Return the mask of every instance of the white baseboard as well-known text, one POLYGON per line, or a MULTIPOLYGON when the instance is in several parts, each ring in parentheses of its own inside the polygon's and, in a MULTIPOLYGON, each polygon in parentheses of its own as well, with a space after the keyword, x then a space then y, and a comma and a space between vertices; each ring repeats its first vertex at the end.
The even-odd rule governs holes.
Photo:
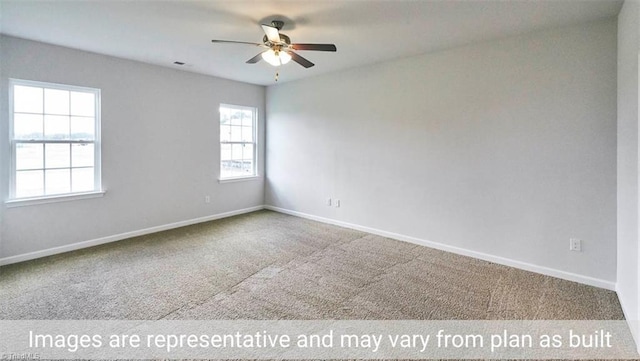
POLYGON ((623 291, 619 289, 617 289, 618 298, 624 315, 630 329, 632 335, 636 344, 637 350, 640 355, 640 321, 636 318, 637 316, 632 315, 629 311, 628 306, 626 302, 627 298, 623 291))
POLYGON ((181 227, 242 214, 264 209, 263 205, 252 207, 203 217, 162 225, 143 229, 100 238, 42 250, 3 258, 0 258, 0 266, 21 262, 34 259, 53 255, 85 248, 139 236, 181 227))
POLYGON ((615 291, 615 282, 608 281, 542 266, 493 255, 435 242, 373 228, 350 223, 299 212, 269 205, 265 205, 265 209, 300 217, 357 230, 385 237, 425 246, 457 254, 471 257, 528 271, 589 285, 615 291))
POLYGON ((608 281, 546 267, 470 250, 395 233, 350 223, 317 216, 268 205, 252 207, 223 213, 172 223, 90 240, 52 248, 4 258, 0 258, 0 266, 34 259, 94 246, 157 232, 237 215, 265 209, 326 223, 353 229, 389 238, 395 239, 429 247, 453 253, 476 258, 525 270, 615 291, 615 283, 608 281))

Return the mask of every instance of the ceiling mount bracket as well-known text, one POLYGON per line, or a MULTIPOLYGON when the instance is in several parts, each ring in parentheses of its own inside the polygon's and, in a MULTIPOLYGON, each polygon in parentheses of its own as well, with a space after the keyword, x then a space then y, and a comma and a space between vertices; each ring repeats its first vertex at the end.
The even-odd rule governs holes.
POLYGON ((271 25, 279 30, 282 30, 283 25, 284 27, 284 22, 279 20, 273 20, 271 23, 271 25))

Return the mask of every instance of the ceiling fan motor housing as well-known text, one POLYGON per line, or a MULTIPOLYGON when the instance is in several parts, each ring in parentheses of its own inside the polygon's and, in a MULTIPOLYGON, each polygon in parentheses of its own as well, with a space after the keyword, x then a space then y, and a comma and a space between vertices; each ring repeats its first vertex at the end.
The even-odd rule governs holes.
MULTIPOLYGON (((290 38, 286 35, 281 33, 279 33, 280 38, 282 43, 289 45, 291 44, 290 38)), ((263 38, 263 44, 264 42, 267 46, 269 42, 270 42, 267 37, 266 34, 263 38)))

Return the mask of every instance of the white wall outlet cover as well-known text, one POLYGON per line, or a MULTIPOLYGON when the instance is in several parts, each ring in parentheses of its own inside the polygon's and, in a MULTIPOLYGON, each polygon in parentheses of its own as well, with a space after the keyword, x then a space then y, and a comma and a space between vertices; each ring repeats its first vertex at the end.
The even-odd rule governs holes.
POLYGON ((581 251, 581 240, 577 238, 571 238, 570 241, 570 250, 573 251, 581 251))

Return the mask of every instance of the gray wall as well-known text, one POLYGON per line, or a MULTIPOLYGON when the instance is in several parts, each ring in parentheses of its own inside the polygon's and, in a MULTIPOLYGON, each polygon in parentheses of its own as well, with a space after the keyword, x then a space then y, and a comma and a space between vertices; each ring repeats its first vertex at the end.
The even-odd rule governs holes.
MULTIPOLYGON (((639 159, 638 128, 638 86, 638 57, 640 37, 639 31, 640 7, 638 1, 632 1, 626 0, 618 17, 618 157, 617 161, 618 169, 617 185, 618 195, 618 228, 617 291, 627 319, 636 321, 640 319, 640 297, 638 285, 640 281, 638 261, 640 257, 638 244, 639 240, 638 227, 639 206, 638 199, 638 165, 639 159)), ((637 323, 630 325, 640 348, 640 330, 637 323)))
POLYGON ((394 233, 614 283, 616 271, 616 20, 610 20, 553 30, 459 48, 268 87, 267 92, 267 166, 266 203, 276 207, 394 233), (584 252, 569 252, 569 237, 582 238, 584 252), (326 200, 330 197, 341 199, 341 208, 327 207, 326 200))
MULTIPOLYGON (((102 198, 11 208, 0 205, 2 224, 0 258, 4 258, 186 220, 263 205, 263 180, 219 184, 219 146, 218 105, 222 103, 256 106, 259 110, 260 142, 264 147, 264 87, 252 85, 39 43, 3 36, 0 41, 1 57, 0 98, 1 119, 0 138, 1 164, 7 164, 7 101, 8 77, 100 88, 102 92, 102 159, 103 185, 108 193, 102 198), (211 195, 211 204, 204 203, 205 195, 211 195)), ((1 176, 0 199, 7 199, 6 173, 1 176)), ((260 150, 260 173, 263 174, 264 152, 260 150)))

